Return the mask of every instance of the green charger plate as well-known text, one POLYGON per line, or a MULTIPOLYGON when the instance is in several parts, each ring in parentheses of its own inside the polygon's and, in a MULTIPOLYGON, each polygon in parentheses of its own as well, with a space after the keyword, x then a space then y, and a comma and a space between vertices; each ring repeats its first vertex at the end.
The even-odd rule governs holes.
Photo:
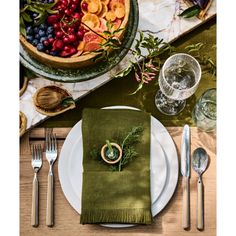
POLYGON ((23 65, 24 66, 40 76, 42 76, 50 80, 61 82, 79 82, 89 80, 102 75, 109 71, 119 63, 125 56, 128 52, 133 42, 136 35, 138 25, 139 13, 138 5, 137 0, 131 0, 131 5, 129 19, 127 27, 122 44, 125 48, 121 50, 116 50, 111 53, 109 62, 104 61, 99 62, 94 65, 82 68, 76 69, 56 69, 45 65, 32 58, 28 54, 20 44, 20 60, 23 65))

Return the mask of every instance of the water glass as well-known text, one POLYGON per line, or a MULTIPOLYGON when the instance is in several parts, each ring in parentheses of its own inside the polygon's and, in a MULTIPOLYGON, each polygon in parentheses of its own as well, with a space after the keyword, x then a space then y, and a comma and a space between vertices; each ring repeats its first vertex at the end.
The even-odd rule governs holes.
POLYGON ((195 58, 188 54, 182 53, 177 53, 168 58, 165 62, 160 72, 159 77, 159 85, 160 89, 157 93, 155 97, 155 103, 160 112, 167 115, 175 115, 182 111, 186 103, 186 99, 193 95, 198 87, 201 77, 201 68, 198 62, 195 58))
POLYGON ((194 108, 192 113, 192 117, 197 127, 204 131, 209 132, 215 130, 216 126, 216 91, 215 87, 204 92, 200 98, 197 102, 194 108))

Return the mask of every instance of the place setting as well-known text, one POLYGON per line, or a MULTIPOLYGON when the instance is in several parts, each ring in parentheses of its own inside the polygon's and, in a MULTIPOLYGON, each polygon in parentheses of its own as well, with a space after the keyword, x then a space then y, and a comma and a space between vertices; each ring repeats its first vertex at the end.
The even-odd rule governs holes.
MULTIPOLYGON (((171 235, 175 234, 208 235, 215 232, 215 190, 216 140, 216 84, 215 40, 211 46, 194 38, 177 46, 171 42, 184 36, 187 32, 211 19, 210 32, 216 33, 212 28, 215 12, 215 1, 180 1, 179 6, 175 1, 165 2, 126 0, 31 0, 20 0, 20 105, 19 120, 20 152, 20 188, 21 194, 20 205, 21 231, 22 235, 72 235, 76 233, 81 235, 108 234, 146 234, 171 235), (166 20, 155 26, 151 17, 154 9, 161 16, 166 15, 166 20), (166 9, 175 9, 174 20, 169 19, 166 9), (175 23, 183 26, 176 32, 172 32, 172 27, 175 23)), ((193 31, 193 36, 206 38, 208 33, 193 31)))

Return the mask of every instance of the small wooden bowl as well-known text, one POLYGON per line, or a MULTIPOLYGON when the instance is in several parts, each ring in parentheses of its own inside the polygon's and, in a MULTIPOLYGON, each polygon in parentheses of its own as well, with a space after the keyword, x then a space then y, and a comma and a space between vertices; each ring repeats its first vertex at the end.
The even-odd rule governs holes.
POLYGON ((19 129, 20 137, 22 137, 26 130, 27 124, 27 119, 23 112, 20 111, 19 115, 20 121, 20 128, 19 129))
POLYGON ((120 154, 119 153, 119 157, 113 161, 107 159, 105 153, 107 146, 108 148, 107 144, 104 145, 101 150, 101 155, 103 160, 109 164, 114 164, 118 162, 119 162, 122 157, 122 151, 121 147, 117 144, 115 143, 111 143, 111 145, 118 149, 120 154))

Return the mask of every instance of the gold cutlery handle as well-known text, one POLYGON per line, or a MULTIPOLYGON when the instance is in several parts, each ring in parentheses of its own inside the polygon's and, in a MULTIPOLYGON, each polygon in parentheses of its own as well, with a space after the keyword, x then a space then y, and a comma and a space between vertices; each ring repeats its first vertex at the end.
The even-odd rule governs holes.
POLYGON ((35 172, 33 180, 32 193, 32 202, 31 219, 31 225, 35 227, 39 226, 38 225, 38 188, 39 184, 38 183, 37 175, 35 172))
POLYGON ((197 186, 198 193, 197 191, 197 229, 202 230, 204 229, 204 216, 203 211, 204 213, 203 197, 203 186, 201 178, 199 178, 197 186))
POLYGON ((183 194, 182 211, 182 225, 183 229, 185 229, 189 228, 190 224, 190 209, 189 190, 189 179, 187 177, 183 177, 182 184, 183 194))
POLYGON ((54 222, 53 221, 54 216, 53 209, 54 211, 53 207, 54 203, 53 205, 53 174, 51 170, 48 175, 48 179, 47 194, 47 204, 46 221, 46 225, 49 226, 53 226, 54 222))

